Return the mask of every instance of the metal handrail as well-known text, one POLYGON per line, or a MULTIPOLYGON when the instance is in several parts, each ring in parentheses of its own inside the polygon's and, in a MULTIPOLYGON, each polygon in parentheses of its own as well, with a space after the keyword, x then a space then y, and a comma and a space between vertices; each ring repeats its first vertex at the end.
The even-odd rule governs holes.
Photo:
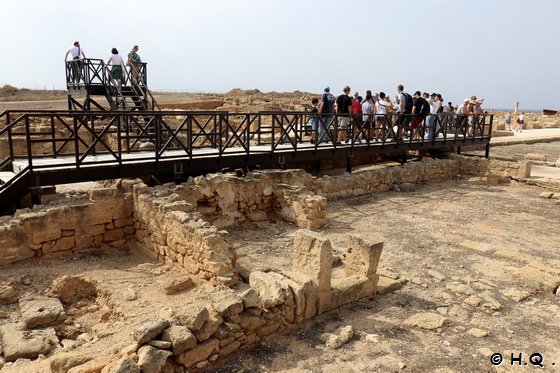
MULTIPOLYGON (((82 113, 70 111, 12 111, 21 114, 0 130, 0 137, 12 130, 12 135, 25 136, 28 150, 26 154, 9 154, 10 160, 16 157, 39 158, 72 155, 76 156, 75 167, 90 163, 88 155, 111 154, 112 161, 127 162, 122 155, 141 152, 150 154, 136 146, 143 142, 154 142, 153 159, 163 159, 181 154, 190 158, 194 156, 193 149, 207 149, 206 154, 221 157, 227 154, 240 153, 249 155, 256 146, 269 145, 268 152, 292 150, 297 152, 304 140, 304 125, 311 116, 309 112, 272 112, 248 113, 168 111, 132 112, 115 111, 82 113), (135 117, 142 117, 159 135, 147 131, 131 132, 123 127, 131 125, 135 117), (51 121, 51 126, 38 131, 32 127, 33 122, 47 118, 51 121), (40 154, 34 149, 44 143, 51 143, 51 149, 42 149, 40 154), (111 134, 118 138, 118 147, 108 141, 111 134), (23 132, 14 132, 22 126, 23 132), (266 120, 272 124, 265 125, 266 120)), ((397 145, 404 142, 409 144, 464 143, 491 139, 491 116, 458 116, 454 114, 437 114, 434 124, 440 128, 437 138, 427 138, 425 119, 418 123, 419 138, 410 137, 401 139, 395 139, 399 119, 408 116, 395 114, 387 114, 387 125, 374 127, 375 139, 368 137, 360 140, 367 145, 397 145)), ((339 147, 348 145, 335 143, 336 133, 340 132, 338 118, 351 115, 333 114, 327 129, 330 133, 330 143, 315 143, 314 148, 339 147)), ((357 139, 353 135, 348 142, 350 147, 359 146, 357 139)), ((31 170, 40 166, 32 165, 31 170)), ((373 113, 370 119, 376 119, 373 113)), ((354 132, 351 126, 350 133, 354 132)))

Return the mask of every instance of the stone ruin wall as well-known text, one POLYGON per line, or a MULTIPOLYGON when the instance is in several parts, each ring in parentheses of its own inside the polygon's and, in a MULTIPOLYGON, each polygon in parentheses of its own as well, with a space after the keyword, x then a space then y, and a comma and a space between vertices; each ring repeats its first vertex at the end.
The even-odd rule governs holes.
POLYGON ((81 252, 120 249, 132 238, 162 261, 177 263, 191 273, 206 279, 230 274, 235 264, 235 254, 226 242, 227 232, 220 230, 245 221, 263 221, 275 218, 287 220, 302 228, 313 229, 321 227, 325 223, 326 205, 328 199, 342 198, 386 191, 398 185, 443 181, 459 175, 485 175, 489 178, 525 178, 530 170, 531 162, 509 162, 470 157, 453 156, 448 159, 425 159, 421 162, 411 162, 395 167, 380 167, 365 172, 317 178, 300 170, 268 170, 256 171, 244 178, 227 175, 217 174, 194 178, 180 185, 171 184, 150 188, 136 180, 122 180, 117 188, 96 189, 63 205, 48 204, 18 211, 12 218, 0 223, 1 266, 33 257, 54 257, 81 252))
POLYGON ((376 271, 383 243, 375 240, 349 236, 343 278, 332 278, 332 250, 330 242, 319 234, 305 229, 298 231, 295 236, 292 269, 283 273, 254 271, 250 273, 236 268, 235 253, 227 240, 227 231, 219 230, 246 220, 257 221, 280 217, 292 222, 301 228, 318 228, 325 222, 326 199, 356 196, 389 190, 392 186, 443 180, 459 175, 493 175, 497 178, 519 177, 523 164, 454 156, 445 160, 425 159, 421 162, 411 162, 399 167, 384 167, 342 176, 316 178, 300 170, 276 170, 258 171, 241 178, 228 175, 212 175, 190 179, 187 183, 148 187, 138 180, 121 180, 115 188, 93 190, 65 205, 40 206, 35 210, 21 210, 1 227, 0 243, 3 251, 0 264, 4 265, 33 257, 56 257, 81 252, 140 247, 159 260, 179 265, 192 275, 212 282, 218 286, 206 305, 188 305, 170 319, 145 320, 152 332, 145 336, 141 325, 133 334, 138 358, 132 362, 125 359, 114 364, 132 364, 156 361, 155 354, 165 355, 164 363, 171 355, 174 363, 189 368, 203 368, 211 362, 257 342, 264 336, 350 302, 375 294, 378 278, 376 271), (155 348, 159 340, 171 342, 171 351, 155 348), (158 324, 158 333, 154 333, 153 323, 158 324))

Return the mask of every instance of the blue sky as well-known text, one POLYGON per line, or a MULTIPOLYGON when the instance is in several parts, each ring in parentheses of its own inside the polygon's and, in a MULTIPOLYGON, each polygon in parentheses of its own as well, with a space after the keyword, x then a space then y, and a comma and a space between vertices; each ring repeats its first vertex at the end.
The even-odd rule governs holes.
POLYGON ((79 39, 87 57, 108 59, 112 47, 116 47, 124 57, 135 43, 140 46, 139 54, 148 65, 149 86, 154 90, 225 92, 233 88, 258 89, 262 91, 306 91, 320 93, 327 84, 337 95, 346 84, 361 92, 369 89, 394 95, 397 84, 402 83, 410 93, 417 90, 442 93, 446 101, 458 102, 469 95, 484 97, 487 108, 510 108, 516 100, 526 109, 560 108, 560 54, 558 44, 560 37, 560 0, 472 0, 468 1, 418 0, 345 2, 338 0, 181 0, 135 1, 2 0, 3 30, 0 40, 5 51, 0 61, 0 83, 29 88, 64 89, 64 53, 79 39))

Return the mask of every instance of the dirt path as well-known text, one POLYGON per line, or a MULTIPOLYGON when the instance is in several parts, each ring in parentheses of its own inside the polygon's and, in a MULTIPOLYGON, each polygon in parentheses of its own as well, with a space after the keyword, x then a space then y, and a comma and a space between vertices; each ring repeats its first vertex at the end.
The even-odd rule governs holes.
MULTIPOLYGON (((515 270, 526 265, 522 261, 502 258, 499 249, 538 257, 541 263, 560 263, 560 231, 555 227, 560 217, 560 210, 554 200, 539 197, 540 189, 515 183, 491 187, 460 180, 434 185, 426 185, 411 193, 387 193, 329 203, 329 225, 321 230, 341 252, 344 247, 347 233, 376 237, 385 243, 380 272, 403 280, 405 284, 397 291, 360 302, 323 315, 306 325, 269 338, 259 346, 229 360, 212 372, 251 371, 296 372, 384 372, 388 371, 435 372, 474 372, 495 371, 489 356, 498 352, 509 358, 512 352, 526 356, 539 351, 545 358, 544 365, 551 369, 554 362, 560 363, 560 350, 557 336, 560 331, 558 298, 550 291, 538 290, 531 282, 513 275, 515 270), (345 325, 352 325, 357 334, 349 344, 336 351, 325 349, 319 335, 345 325), (443 325, 432 330, 404 326, 403 321, 422 312, 446 319, 443 325)), ((253 238, 253 248, 246 246, 243 255, 258 267, 274 266, 280 269, 287 265, 285 257, 289 256, 287 241, 295 228, 288 225, 267 223, 255 231, 240 230, 235 235, 241 243, 253 238), (278 237, 274 242, 262 237, 278 237)))

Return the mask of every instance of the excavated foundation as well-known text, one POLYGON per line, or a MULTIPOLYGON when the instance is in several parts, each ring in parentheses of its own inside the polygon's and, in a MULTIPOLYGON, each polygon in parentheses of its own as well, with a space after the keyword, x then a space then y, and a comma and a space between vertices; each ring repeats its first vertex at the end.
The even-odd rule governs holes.
MULTIPOLYGON (((334 176, 314 177, 300 170, 274 171, 256 171, 242 177, 218 174, 194 178, 185 183, 148 187, 139 180, 120 180, 110 187, 92 190, 64 198, 57 197, 34 209, 21 210, 0 222, 0 266, 32 258, 41 259, 68 257, 81 253, 117 252, 126 246, 128 250, 138 250, 184 274, 188 281, 176 282, 167 287, 171 294, 207 284, 215 289, 206 296, 190 296, 187 290, 181 306, 167 318, 159 315, 143 320, 129 333, 130 345, 117 361, 102 360, 106 371, 139 367, 143 369, 202 369, 223 357, 257 342, 263 337, 338 307, 376 294, 378 279, 376 272, 384 240, 369 231, 360 236, 349 236, 343 262, 343 275, 333 276, 333 249, 329 240, 314 231, 327 223, 326 206, 328 200, 396 189, 405 189, 416 183, 436 182, 462 175, 474 175, 498 179, 521 177, 528 165, 469 157, 453 156, 448 159, 428 159, 403 165, 389 164, 365 167, 352 174, 334 176), (237 264, 237 253, 228 236, 227 228, 250 222, 260 222, 268 220, 284 220, 300 228, 294 236, 290 269, 265 271, 237 264)), ((51 295, 33 294, 18 302, 24 320, 35 320, 25 324, 8 322, 0 326, 0 334, 5 360, 13 361, 21 357, 35 359, 41 354, 55 354, 59 341, 49 328, 62 322, 66 306, 82 301, 79 295, 69 292, 60 280, 51 286, 51 295), (33 334, 48 344, 21 355, 13 343, 33 334), (37 318, 36 312, 44 312, 44 304, 49 304, 50 317, 37 318)), ((77 277, 69 280, 79 283, 87 299, 93 301, 102 294, 88 280, 77 277)), ((0 291, 5 294, 11 284, 6 284, 0 291)))

